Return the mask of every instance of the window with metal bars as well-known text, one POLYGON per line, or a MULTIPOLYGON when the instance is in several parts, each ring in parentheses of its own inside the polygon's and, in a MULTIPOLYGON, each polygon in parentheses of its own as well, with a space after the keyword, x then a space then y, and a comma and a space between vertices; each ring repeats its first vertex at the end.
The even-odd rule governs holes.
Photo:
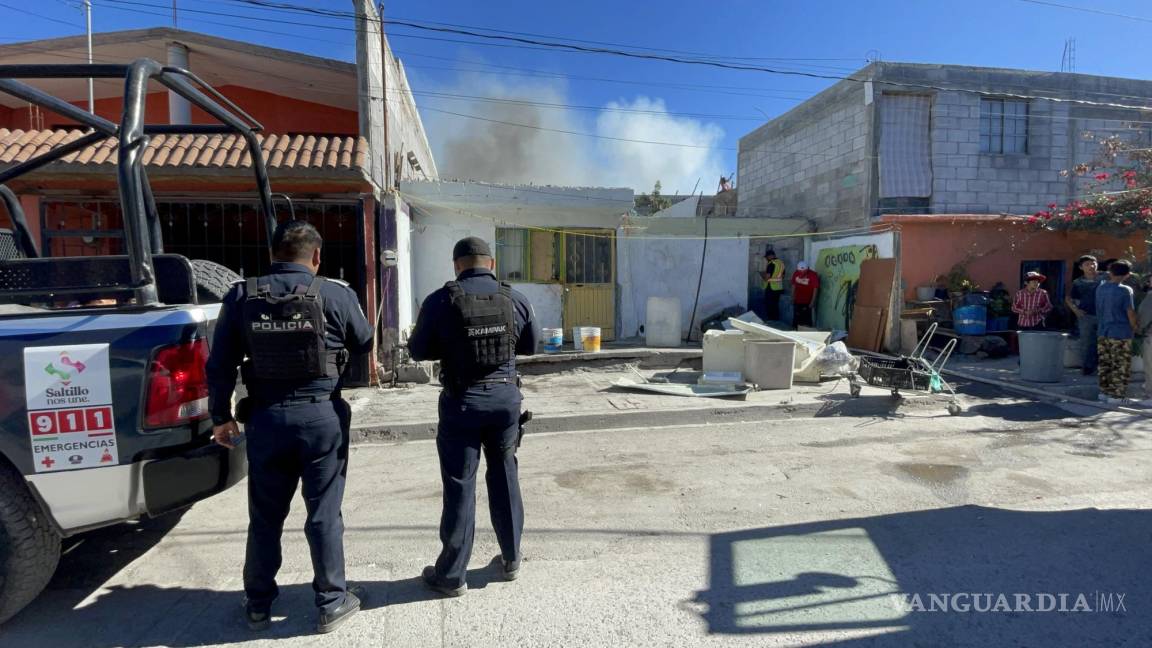
POLYGON ((1028 129, 1029 103, 1025 101, 989 98, 982 98, 980 118, 980 149, 981 153, 1002 154, 1026 154, 1028 150, 1028 129))
POLYGON ((560 280, 558 260, 560 244, 560 235, 553 231, 541 229, 515 228, 496 228, 496 271, 499 278, 505 281, 534 282, 555 282, 560 280))

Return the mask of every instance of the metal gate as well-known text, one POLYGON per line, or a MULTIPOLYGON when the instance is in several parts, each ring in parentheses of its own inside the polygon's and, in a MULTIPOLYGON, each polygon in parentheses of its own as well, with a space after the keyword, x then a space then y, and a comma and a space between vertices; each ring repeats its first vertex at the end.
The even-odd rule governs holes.
MULTIPOLYGON (((159 199, 156 204, 166 252, 217 262, 244 276, 264 274, 270 266, 265 228, 256 202, 159 199)), ((114 200, 52 200, 41 203, 43 248, 55 256, 122 254, 122 222, 118 202, 114 200)), ((325 276, 341 279, 351 285, 363 304, 365 300, 363 244, 363 216, 360 202, 294 202, 295 217, 313 223, 324 240, 320 273, 325 276)))
POLYGON ((600 328, 602 340, 615 340, 615 239, 613 230, 577 229, 567 230, 563 232, 564 284, 563 320, 566 338, 571 336, 572 326, 595 326, 600 328))

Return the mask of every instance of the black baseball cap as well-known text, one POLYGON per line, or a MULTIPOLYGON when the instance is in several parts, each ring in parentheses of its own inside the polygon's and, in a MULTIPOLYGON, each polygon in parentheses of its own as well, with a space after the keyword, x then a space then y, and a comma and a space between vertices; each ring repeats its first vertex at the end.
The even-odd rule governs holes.
POLYGON ((476 237, 467 237, 457 242, 453 249, 453 261, 463 257, 476 256, 493 256, 490 248, 487 242, 480 238, 476 237))

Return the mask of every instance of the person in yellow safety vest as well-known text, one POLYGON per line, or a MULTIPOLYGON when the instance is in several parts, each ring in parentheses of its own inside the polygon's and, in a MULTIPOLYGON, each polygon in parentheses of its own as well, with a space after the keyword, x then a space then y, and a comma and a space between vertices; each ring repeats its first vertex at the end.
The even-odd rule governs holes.
POLYGON ((765 320, 770 322, 780 320, 779 304, 780 298, 784 291, 784 283, 785 263, 777 258, 774 250, 769 246, 765 251, 764 256, 765 261, 764 270, 760 273, 764 283, 765 303, 765 320))

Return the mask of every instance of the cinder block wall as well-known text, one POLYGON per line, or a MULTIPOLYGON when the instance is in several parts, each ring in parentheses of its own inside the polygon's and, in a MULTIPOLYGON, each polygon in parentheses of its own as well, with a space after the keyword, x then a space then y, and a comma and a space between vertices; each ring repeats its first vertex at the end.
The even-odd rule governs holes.
POLYGON ((865 91, 862 83, 841 82, 782 116, 740 139, 738 156, 739 180, 738 216, 744 217, 804 218, 817 221, 824 230, 838 223, 858 222, 866 213, 869 184, 870 107, 865 105, 865 91))
POLYGON ((1092 178, 1078 178, 1073 174, 1062 176, 1061 172, 1098 156, 1100 140, 1117 133, 1126 139, 1147 141, 1148 126, 1130 123, 1149 120, 1141 111, 1114 106, 1147 106, 1152 104, 1152 82, 1090 75, 942 65, 880 64, 876 69, 877 80, 959 90, 940 90, 877 83, 877 91, 922 92, 933 95, 931 123, 933 190, 930 206, 932 213, 993 213, 1032 214, 1052 203, 1063 204, 1089 191, 1092 178), (1029 96, 1028 153, 1004 155, 980 152, 980 98, 999 96, 1010 100, 1029 96))
POLYGON ((1032 214, 1048 203, 1064 201, 1069 193, 1068 180, 1060 176, 1060 171, 1071 167, 1068 119, 1069 105, 1043 101, 1030 101, 1028 127, 1028 153, 999 155, 980 152, 980 121, 981 95, 968 92, 949 91, 935 93, 932 108, 931 128, 933 180, 931 206, 933 213, 993 213, 1032 214))
MULTIPOLYGON (((787 113, 742 138, 739 143, 738 166, 739 197, 736 215, 747 218, 793 218, 806 220, 811 230, 830 231, 867 224, 872 186, 872 106, 866 105, 864 84, 852 82, 841 82, 787 113)), ((802 257, 804 241, 800 238, 753 240, 749 248, 749 301, 754 304, 762 298, 762 283, 758 274, 765 247, 771 245, 785 262, 790 273, 802 257)))

